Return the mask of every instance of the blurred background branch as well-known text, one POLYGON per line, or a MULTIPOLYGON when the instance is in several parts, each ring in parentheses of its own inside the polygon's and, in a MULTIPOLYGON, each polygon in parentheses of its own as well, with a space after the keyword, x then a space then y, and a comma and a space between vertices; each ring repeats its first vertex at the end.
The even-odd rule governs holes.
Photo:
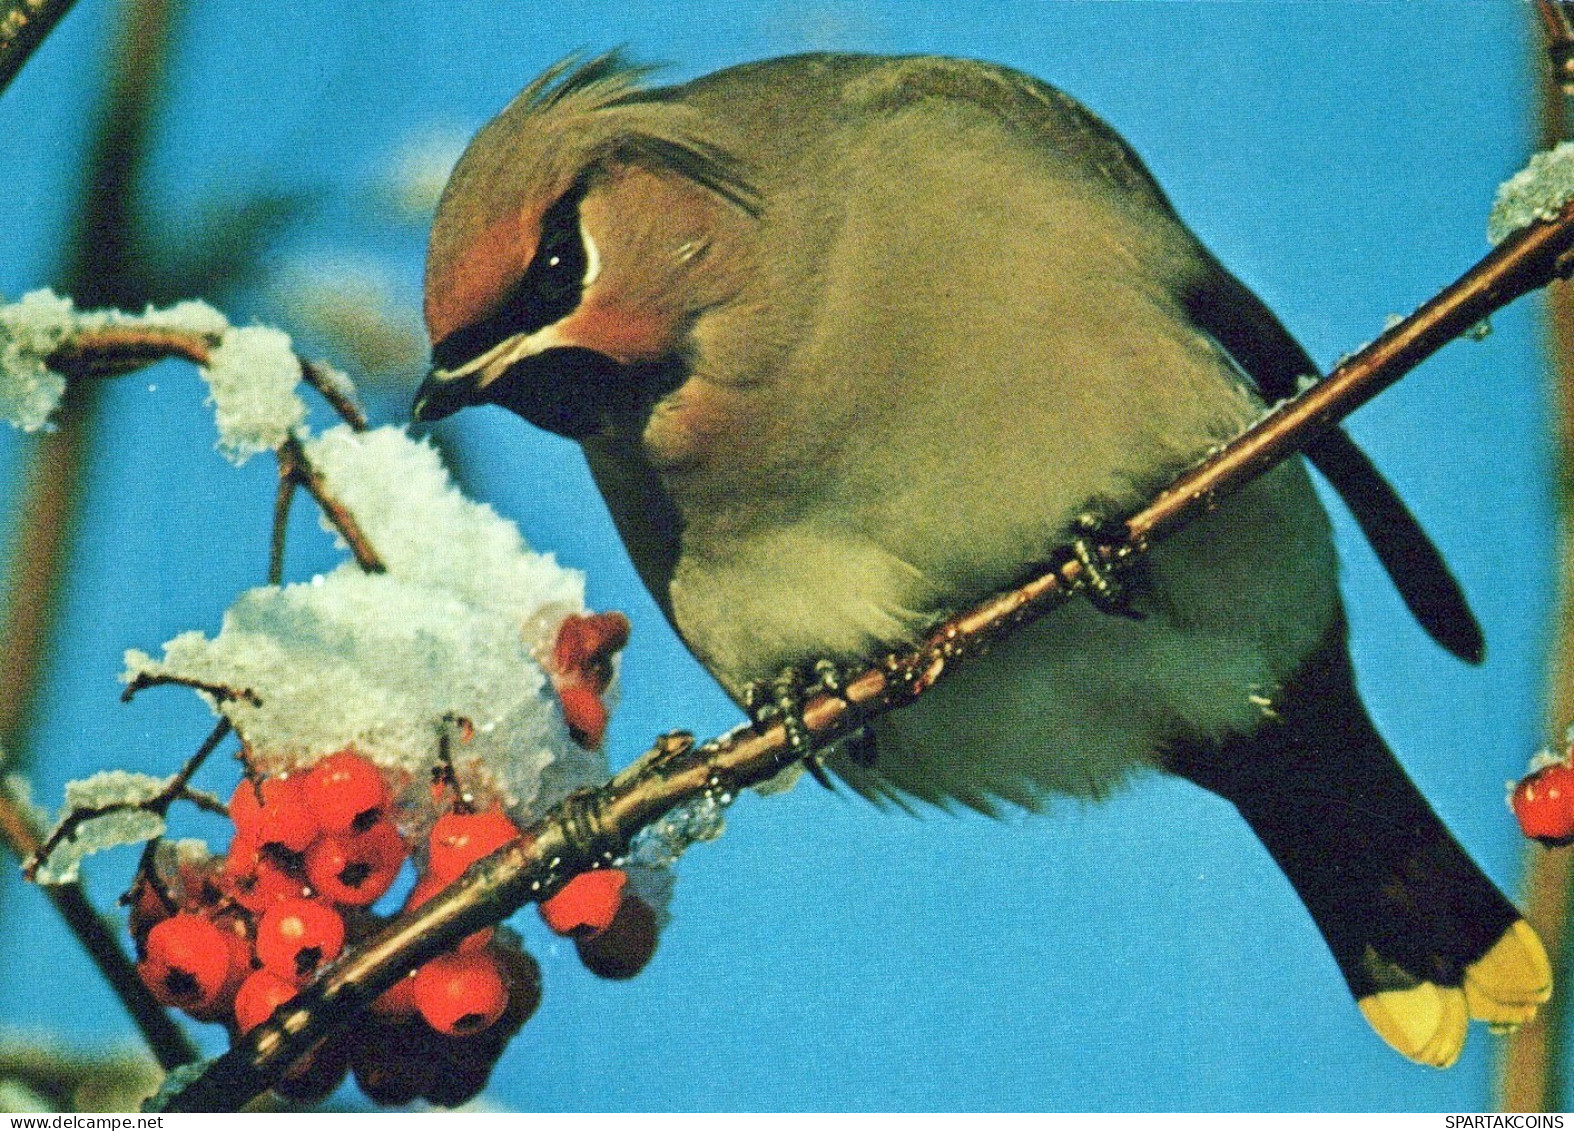
MULTIPOLYGON (((1498 1089, 1499 1110, 1518 1112, 1551 1112, 1568 1110, 1567 1078, 1564 1071, 1571 998, 1569 939, 1571 897, 1574 893, 1574 853, 1526 842, 1520 898, 1526 918, 1542 936, 1560 988, 1535 1019, 1508 1038, 1500 1057, 1498 1089)), ((1574 298, 1574 288, 1559 284, 1546 290, 1548 367, 1556 413, 1556 475, 1558 590, 1553 616, 1546 702, 1547 733, 1557 735, 1574 720, 1574 298)), ((1570 80, 1574 75, 1574 25, 1560 0, 1535 0, 1543 38, 1533 42, 1533 66, 1540 79, 1539 149, 1550 149, 1568 136, 1570 80)))

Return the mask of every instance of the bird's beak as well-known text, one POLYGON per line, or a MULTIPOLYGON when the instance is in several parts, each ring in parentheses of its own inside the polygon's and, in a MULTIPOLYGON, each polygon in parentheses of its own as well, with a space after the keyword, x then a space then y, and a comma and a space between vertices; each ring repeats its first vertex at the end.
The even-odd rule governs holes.
POLYGON ((478 365, 453 373, 434 368, 417 391, 411 417, 416 423, 440 420, 472 405, 497 404, 542 428, 571 439, 579 440, 603 427, 608 413, 626 406, 638 392, 635 384, 623 375, 623 367, 602 354, 581 347, 555 346, 536 352, 519 352, 501 373, 491 374, 478 365))
POLYGON ((436 369, 430 372, 416 392, 411 419, 418 423, 438 421, 452 415, 460 409, 480 402, 484 399, 479 393, 476 374, 450 375, 436 369))

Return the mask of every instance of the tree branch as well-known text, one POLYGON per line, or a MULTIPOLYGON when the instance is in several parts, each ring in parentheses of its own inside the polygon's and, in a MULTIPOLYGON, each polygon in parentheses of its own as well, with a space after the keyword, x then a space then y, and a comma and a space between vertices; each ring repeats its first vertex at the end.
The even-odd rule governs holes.
POLYGON ((90 820, 117 812, 135 809, 164 818, 176 800, 187 800, 206 811, 228 816, 228 808, 215 797, 190 788, 189 781, 233 728, 228 718, 222 718, 198 749, 157 795, 142 802, 123 801, 100 806, 92 806, 73 809, 23 861, 23 874, 30 882, 56 848, 75 836, 81 825, 90 820))
MULTIPOLYGON (((79 333, 44 360, 47 367, 72 379, 123 375, 162 360, 177 358, 205 367, 218 341, 212 336, 175 329, 115 326, 79 333)), ((278 448, 280 487, 275 503, 269 574, 270 584, 282 575, 283 527, 294 486, 304 487, 345 541, 362 570, 382 573, 386 568, 352 513, 329 491, 322 476, 309 459, 298 440, 291 436, 278 448)), ((298 358, 303 381, 315 389, 354 431, 364 431, 368 425, 364 414, 319 364, 298 358)))
POLYGON ((63 16, 71 9, 76 0, 6 0, 0 7, 0 92, 4 91, 63 16))
MULTIPOLYGON (((46 887, 42 890, 113 989, 163 1068, 168 1070, 198 1059, 198 1051, 175 1021, 154 998, 117 941, 117 928, 96 913, 78 882, 46 887)), ((4 779, 0 777, 0 840, 20 861, 31 858, 44 847, 45 838, 27 806, 4 779)))
MULTIPOLYGON (((300 1056, 354 1018, 362 1007, 422 962, 529 902, 548 898, 575 874, 610 862, 626 852, 635 834, 681 804, 706 798, 727 805, 739 790, 775 776, 799 757, 780 722, 760 732, 745 726, 698 747, 682 733, 664 736, 652 750, 600 788, 574 793, 501 850, 474 865, 459 882, 411 913, 400 916, 232 1047, 166 1103, 170 1111, 233 1110, 276 1082, 300 1056)), ((803 721, 815 747, 848 735, 870 717, 912 702, 954 665, 1055 608, 1090 583, 1090 562, 1117 569, 1311 441, 1397 380, 1425 358, 1511 300, 1568 273, 1574 240, 1574 203, 1554 222, 1534 224, 1505 241, 1461 279, 1335 370, 1327 379, 1271 412, 1253 428, 1187 473, 1125 523, 1127 536, 1082 554, 1064 550, 1048 573, 951 619, 911 650, 888 656, 847 683, 841 695, 820 694, 804 704, 803 721)))

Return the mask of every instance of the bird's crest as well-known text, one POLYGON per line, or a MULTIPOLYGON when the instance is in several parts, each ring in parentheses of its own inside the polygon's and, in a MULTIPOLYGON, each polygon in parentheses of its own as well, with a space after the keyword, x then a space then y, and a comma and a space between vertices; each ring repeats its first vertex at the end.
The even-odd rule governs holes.
POLYGON ((715 135, 718 128, 691 108, 644 84, 657 67, 630 62, 617 50, 583 60, 575 55, 556 62, 526 87, 500 115, 481 132, 455 175, 460 184, 466 173, 490 181, 508 165, 558 183, 602 162, 645 164, 667 170, 691 180, 752 215, 759 212, 758 195, 738 160, 715 135))

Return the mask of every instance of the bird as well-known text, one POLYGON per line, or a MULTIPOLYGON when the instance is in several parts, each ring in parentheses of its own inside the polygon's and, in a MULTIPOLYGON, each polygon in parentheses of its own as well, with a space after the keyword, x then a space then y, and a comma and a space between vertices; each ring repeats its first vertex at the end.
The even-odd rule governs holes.
MULTIPOLYGON (((424 304, 433 360, 411 414, 420 423, 489 403, 578 443, 637 572, 683 641, 733 699, 753 711, 775 680, 858 668, 917 639, 948 616, 1039 571, 1058 549, 1120 522, 1183 470, 1239 433, 1318 370, 1280 321, 1184 224, 1138 156, 1113 129, 1065 93, 1012 68, 959 58, 815 53, 747 63, 664 88, 618 51, 554 64, 477 133, 454 169, 433 219, 424 304)), ((1393 488, 1345 434, 1336 429, 1159 545, 1102 600, 1064 604, 826 755, 823 770, 880 804, 1040 810, 1058 796, 1101 799, 1143 771, 1177 774, 1232 803, 1297 890, 1370 1027, 1405 1058, 1443 1068, 1458 1059, 1472 1018, 1502 1029, 1528 1022, 1552 992, 1543 943, 1437 818, 1372 724, 1355 688, 1328 516, 1313 492, 1307 461, 1338 490, 1423 628, 1465 662, 1482 660, 1483 636, 1452 573, 1393 488)))

